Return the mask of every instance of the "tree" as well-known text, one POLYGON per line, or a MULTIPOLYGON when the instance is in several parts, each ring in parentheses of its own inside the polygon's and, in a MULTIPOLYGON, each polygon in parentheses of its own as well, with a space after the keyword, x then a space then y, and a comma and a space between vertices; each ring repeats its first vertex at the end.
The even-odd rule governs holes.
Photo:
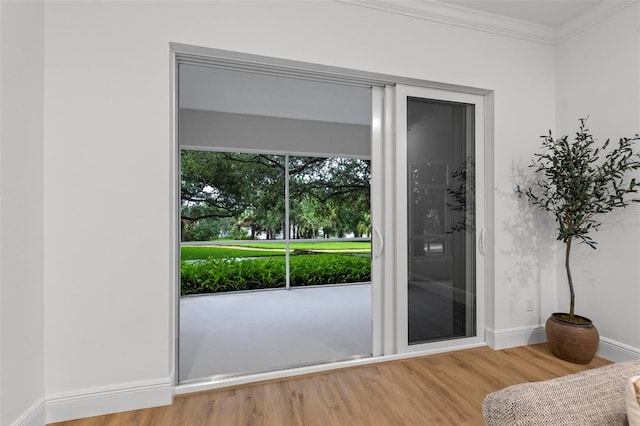
POLYGON ((291 178, 291 195, 293 199, 313 198, 317 202, 313 203, 315 209, 316 222, 322 223, 322 229, 325 236, 332 235, 343 237, 348 233, 352 233, 356 236, 362 235, 362 229, 370 228, 370 216, 365 216, 370 210, 370 162, 365 160, 345 158, 316 158, 307 160, 304 156, 294 158, 296 174, 291 178))
POLYGON ((355 159, 311 157, 290 157, 289 165, 285 164, 285 157, 274 155, 193 151, 183 151, 181 155, 181 191, 183 240, 196 237, 195 229, 201 227, 200 222, 233 217, 236 225, 250 228, 251 239, 265 231, 269 239, 284 232, 284 191, 285 173, 287 169, 290 177, 290 198, 291 222, 295 235, 310 238, 316 237, 321 229, 342 236, 350 232, 360 236, 370 220, 365 214, 369 209, 370 164, 366 161, 355 159))
POLYGON ((360 193, 369 197, 370 185, 370 161, 346 158, 317 158, 293 157, 292 161, 294 165, 290 170, 293 177, 291 184, 291 195, 295 196, 304 193, 324 202, 331 198, 360 193))
MULTIPOLYGON (((181 154, 181 215, 184 240, 185 227, 210 218, 235 218, 239 221, 244 213, 252 210, 259 212, 270 209, 283 194, 284 177, 282 167, 278 167, 277 156, 236 153, 226 153, 202 151, 189 151, 184 150, 181 154)), ((250 223, 254 231, 261 226, 258 220, 250 223)))
POLYGON ((629 194, 635 194, 639 185, 635 178, 627 178, 630 172, 640 169, 640 155, 633 150, 633 143, 640 138, 637 134, 631 138, 621 138, 617 146, 608 150, 609 140, 599 147, 595 146, 595 141, 586 126, 586 119, 580 119, 580 125, 574 141, 570 142, 566 135, 554 140, 551 131, 543 138, 542 153, 536 154, 531 166, 535 171, 539 178, 531 187, 523 189, 518 186, 517 193, 526 197, 532 205, 553 215, 557 224, 557 239, 565 244, 565 266, 570 293, 570 304, 569 321, 574 322, 575 295, 570 266, 570 257, 573 240, 581 242, 595 249, 596 243, 591 236, 591 232, 597 230, 601 225, 599 216, 627 206, 640 200, 628 198, 629 194))

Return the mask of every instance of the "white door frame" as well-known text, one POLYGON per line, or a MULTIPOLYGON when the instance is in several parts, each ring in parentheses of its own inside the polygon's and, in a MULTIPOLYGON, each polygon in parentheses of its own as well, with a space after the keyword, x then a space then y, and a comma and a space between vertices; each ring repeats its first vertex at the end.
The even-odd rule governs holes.
POLYGON ((397 353, 401 353, 446 350, 482 344, 485 342, 485 261, 483 244, 485 225, 485 186, 484 182, 485 170, 484 158, 485 122, 484 96, 432 88, 403 85, 397 85, 395 93, 396 154, 395 161, 396 196, 395 201, 396 273, 395 277, 396 305, 396 345, 397 353), (452 339, 428 343, 408 345, 408 274, 407 269, 408 261, 407 168, 407 97, 413 97, 462 103, 475 105, 475 148, 476 206, 475 211, 477 244, 475 244, 476 310, 475 332, 473 337, 452 339))
MULTIPOLYGON (((268 73, 281 71, 285 74, 324 81, 373 86, 372 161, 372 227, 377 227, 380 238, 371 244, 378 254, 372 262, 372 277, 380 277, 372 287, 373 357, 251 375, 212 382, 186 385, 177 385, 174 393, 179 394, 202 391, 251 382, 307 374, 355 365, 364 365, 387 360, 399 359, 453 349, 451 341, 446 343, 446 347, 412 348, 412 352, 406 352, 398 347, 398 320, 401 316, 397 311, 398 290, 396 286, 399 268, 398 247, 406 247, 398 242, 398 217, 406 219, 406 212, 397 211, 407 205, 398 203, 398 188, 404 188, 398 180, 396 171, 399 154, 396 149, 396 84, 404 84, 448 94, 446 99, 455 100, 450 95, 469 95, 484 99, 489 115, 493 110, 493 93, 488 90, 427 81, 248 54, 171 42, 171 99, 172 119, 170 161, 171 170, 170 187, 171 234, 170 251, 175 260, 170 269, 172 280, 170 339, 169 343, 172 374, 177 381, 180 285, 179 266, 179 250, 180 232, 177 220, 179 216, 179 180, 177 174, 179 167, 177 91, 178 87, 178 63, 187 63, 208 66, 225 63, 231 66, 268 73)), ((478 294, 477 335, 471 346, 484 345, 485 303, 484 294, 478 294)), ((491 141, 492 120, 486 120, 489 133, 487 141, 491 141)), ((480 144, 476 149, 476 157, 480 160, 484 147, 480 144)), ((485 178, 485 168, 476 170, 478 179, 485 178)), ((477 264, 484 268, 486 259, 477 256, 477 264)), ((492 241, 492 229, 488 228, 487 241, 492 241)), ((486 270, 491 275, 493 270, 489 261, 486 270)), ((492 177, 489 173, 487 184, 491 187, 492 177)), ((480 291, 492 294, 492 287, 480 291)), ((492 152, 490 142, 487 146, 488 154, 492 152)), ((477 161, 480 168, 486 164, 482 161, 477 161)), ((483 121, 477 116, 476 125, 483 121)), ((488 257, 492 253, 488 243, 488 257)), ((490 204, 493 196, 488 194, 490 204)))
POLYGON ((383 121, 385 117, 385 98, 384 87, 372 87, 372 111, 371 134, 371 179, 370 188, 371 210, 371 272, 372 286, 371 290, 372 356, 376 357, 384 354, 384 345, 385 341, 382 331, 384 326, 385 310, 385 297, 383 284, 385 267, 385 246, 386 224, 384 220, 385 192, 378 189, 384 185, 384 132, 383 121))
MULTIPOLYGON (((175 203, 173 210, 173 226, 174 242, 171 249, 174 254, 174 262, 172 266, 175 282, 175 301, 173 308, 175 319, 175 336, 174 351, 176 384, 180 385, 179 368, 179 328, 180 278, 179 274, 180 244, 180 233, 178 222, 180 216, 179 205, 179 169, 180 148, 191 148, 179 145, 179 117, 178 110, 179 72, 181 64, 217 67, 241 71, 246 70, 247 64, 244 59, 230 60, 225 59, 222 66, 215 56, 206 60, 193 58, 188 54, 174 54, 174 84, 173 88, 174 142, 172 164, 174 164, 172 190, 175 203)), ((382 321, 383 315, 383 294, 384 230, 382 221, 385 202, 381 191, 371 190, 372 239, 371 306, 372 357, 383 355, 382 321)), ((372 178, 371 187, 375 188, 383 184, 382 151, 384 143, 383 128, 383 120, 385 116, 384 85, 374 80, 363 78, 358 79, 320 70, 316 72, 304 71, 300 68, 300 75, 307 79, 335 84, 352 85, 371 88, 372 115, 371 132, 371 151, 369 157, 372 163, 372 167, 378 170, 372 178)), ((250 62, 254 71, 289 78, 296 78, 296 73, 286 66, 269 65, 259 62, 250 62)), ((337 363, 327 360, 328 364, 337 363)))

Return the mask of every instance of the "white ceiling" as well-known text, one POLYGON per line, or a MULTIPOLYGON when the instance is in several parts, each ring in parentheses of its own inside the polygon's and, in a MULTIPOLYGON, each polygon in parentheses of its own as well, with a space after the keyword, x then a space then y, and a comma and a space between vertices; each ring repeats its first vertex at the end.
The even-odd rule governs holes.
POLYGON ((602 0, 545 0, 541 1, 529 0, 493 0, 489 1, 481 0, 440 0, 440 2, 452 5, 533 23, 558 28, 576 18, 595 6, 604 1, 602 0))

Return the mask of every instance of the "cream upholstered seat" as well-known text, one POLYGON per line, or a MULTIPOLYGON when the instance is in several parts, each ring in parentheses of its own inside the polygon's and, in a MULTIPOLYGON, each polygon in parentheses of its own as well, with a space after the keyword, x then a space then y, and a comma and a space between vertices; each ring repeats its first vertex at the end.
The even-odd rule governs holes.
POLYGON ((629 378, 640 373, 640 360, 610 365, 546 381, 518 384, 487 395, 483 403, 483 412, 486 426, 521 426, 542 425, 565 426, 585 426, 628 425, 625 404, 625 385, 629 378))

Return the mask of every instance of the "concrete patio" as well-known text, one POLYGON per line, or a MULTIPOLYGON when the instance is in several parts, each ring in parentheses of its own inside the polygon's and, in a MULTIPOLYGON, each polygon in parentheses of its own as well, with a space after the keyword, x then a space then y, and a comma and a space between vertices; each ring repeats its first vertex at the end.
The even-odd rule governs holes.
POLYGON ((290 289, 241 292, 182 297, 180 304, 179 379, 183 383, 221 376, 246 374, 370 355, 372 350, 371 307, 371 283, 308 287, 301 287, 290 289))

